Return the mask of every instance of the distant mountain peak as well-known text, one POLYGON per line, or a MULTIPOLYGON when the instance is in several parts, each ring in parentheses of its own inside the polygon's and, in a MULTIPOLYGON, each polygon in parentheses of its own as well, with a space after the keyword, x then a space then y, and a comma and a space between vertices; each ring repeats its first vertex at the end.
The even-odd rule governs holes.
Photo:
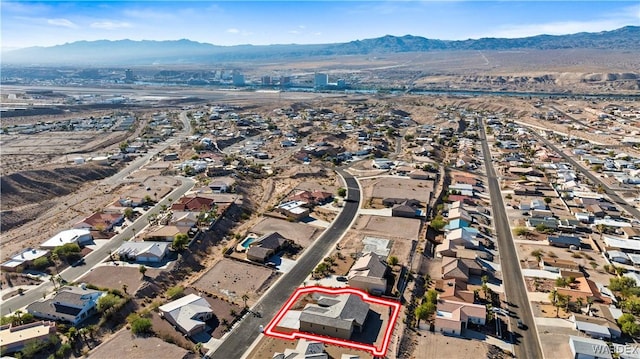
POLYGON ((132 40, 128 39, 114 40, 79 41, 48 47, 33 47, 8 51, 3 54, 3 64, 34 64, 36 60, 39 65, 141 65, 155 63, 212 63, 222 61, 241 61, 290 57, 295 58, 317 56, 436 51, 538 49, 557 49, 576 48, 640 50, 640 26, 626 26, 615 30, 592 33, 580 33, 568 35, 540 35, 522 38, 509 39, 501 38, 488 38, 461 40, 437 40, 409 34, 401 36, 386 35, 378 38, 355 40, 347 43, 304 45, 276 45, 262 46, 252 45, 222 46, 198 42, 187 39, 169 40, 132 40))

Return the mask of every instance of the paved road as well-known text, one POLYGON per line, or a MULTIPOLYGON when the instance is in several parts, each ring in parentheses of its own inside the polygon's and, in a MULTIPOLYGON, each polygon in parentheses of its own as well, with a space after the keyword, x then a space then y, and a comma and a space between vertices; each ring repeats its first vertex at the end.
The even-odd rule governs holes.
MULTIPOLYGON (((140 232, 148 223, 148 216, 159 213, 162 205, 170 206, 172 201, 175 201, 192 188, 195 183, 192 179, 186 178, 181 178, 182 184, 136 220, 133 224, 130 225, 104 245, 85 256, 85 265, 74 267, 70 267, 61 272, 60 275, 63 279, 69 282, 74 282, 97 264, 103 261, 110 253, 110 251, 114 251, 121 245, 123 240, 133 237, 136 232, 140 232)), ((4 316, 33 302, 40 299, 45 295, 51 292, 54 285, 50 282, 45 282, 38 286, 25 292, 23 295, 13 297, 1 303, 0 314, 4 316)), ((108 184, 114 184, 122 182, 130 172, 139 168, 151 158, 154 154, 158 153, 177 141, 181 137, 179 136, 166 142, 152 151, 130 163, 127 167, 116 174, 104 180, 103 183, 108 184)), ((190 125, 185 113, 182 113, 180 118, 184 124, 183 130, 187 135, 190 131, 190 125)))
POLYGON ((344 232, 347 231, 360 206, 360 191, 357 181, 349 174, 338 168, 338 171, 346 181, 348 189, 347 201, 343 209, 331 226, 309 247, 297 262, 295 268, 286 274, 272 286, 270 290, 262 297, 253 310, 262 313, 261 319, 252 315, 247 315, 228 335, 222 344, 213 352, 207 354, 212 358, 241 358, 258 336, 260 325, 266 326, 290 296, 303 282, 330 249, 334 247, 344 232))
MULTIPOLYGON (((137 220, 111 239, 104 245, 90 253, 85 258, 85 265, 74 267, 69 267, 60 273, 61 278, 69 282, 74 282, 97 264, 100 263, 109 256, 110 251, 115 251, 123 242, 123 240, 133 237, 136 232, 140 232, 144 227, 148 225, 148 217, 153 214, 157 214, 160 210, 162 205, 170 206, 172 201, 176 200, 193 187, 196 182, 189 178, 182 178, 182 184, 145 213, 136 219, 137 220)), ((0 312, 2 316, 6 315, 31 303, 42 298, 43 294, 47 294, 51 292, 54 285, 50 282, 45 282, 37 287, 27 291, 23 295, 14 297, 2 302, 2 306, 0 312)))
POLYGON ((559 148, 549 141, 533 131, 531 131, 537 139, 553 150, 565 160, 573 166, 575 170, 580 172, 592 182, 596 185, 600 184, 604 190, 606 195, 615 203, 637 219, 640 220, 640 211, 620 197, 616 192, 610 189, 608 185, 590 171, 584 168, 570 156, 565 153, 559 148))
POLYGON ((528 358, 535 359, 542 358, 542 354, 537 333, 535 329, 533 317, 518 259, 507 215, 501 195, 499 183, 491 160, 491 156, 484 129, 484 125, 481 119, 479 124, 488 185, 491 196, 491 204, 501 262, 503 281, 506 296, 508 301, 517 306, 517 308, 512 308, 529 328, 527 331, 518 329, 514 318, 510 318, 510 327, 514 331, 516 342, 514 346, 516 358, 528 358))
POLYGON ((126 178, 132 173, 130 172, 137 170, 147 163, 152 157, 163 151, 170 146, 174 145, 185 137, 191 135, 191 125, 186 113, 188 112, 184 111, 178 116, 183 124, 183 128, 181 134, 177 134, 174 138, 169 139, 162 143, 156 145, 143 155, 132 160, 124 169, 112 176, 103 180, 102 183, 108 185, 113 185, 126 182, 126 178))

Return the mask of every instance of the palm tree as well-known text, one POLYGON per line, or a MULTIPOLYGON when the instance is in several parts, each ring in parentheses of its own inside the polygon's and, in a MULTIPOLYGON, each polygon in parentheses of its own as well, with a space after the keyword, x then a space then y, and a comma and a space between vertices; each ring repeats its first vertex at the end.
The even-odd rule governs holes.
POLYGON ((591 311, 591 307, 594 302, 594 299, 591 297, 587 297, 587 313, 588 315, 591 311))
POLYGON ((556 307, 556 318, 560 317, 559 316, 558 297, 557 289, 556 291, 555 289, 550 292, 549 297, 552 303, 552 305, 556 307))
POLYGON ((58 264, 59 258, 58 254, 54 253, 52 253, 50 257, 50 258, 53 263, 57 274, 59 275, 59 271, 58 264))
POLYGON ((244 306, 245 308, 249 307, 247 305, 247 301, 249 298, 248 294, 244 293, 246 294, 243 294, 242 299, 244 302, 244 306))
POLYGON ((94 336, 98 329, 99 328, 95 325, 93 324, 86 326, 87 332, 91 340, 94 340, 94 336))
POLYGON ((54 290, 57 290, 58 289, 57 284, 55 277, 56 276, 52 276, 51 275, 50 280, 53 284, 54 286, 54 290))
POLYGON ((76 328, 72 326, 68 330, 67 335, 72 346, 72 347, 75 346, 76 339, 77 335, 78 332, 76 328))
POLYGON ((566 300, 565 307, 565 312, 567 313, 569 312, 569 308, 571 303, 572 296, 571 295, 567 295, 566 297, 565 295, 566 300))
POLYGON ((13 321, 12 319, 13 324, 17 326, 22 324, 22 320, 21 316, 23 312, 21 310, 17 310, 14 312, 13 321))
POLYGON ((125 284, 123 284, 122 287, 123 292, 126 294, 127 294, 127 292, 128 286, 125 284))
POLYGON ((582 297, 578 297, 576 300, 576 304, 577 304, 581 312, 581 310, 584 304, 584 301, 582 297))
POLYGON ((146 278, 146 275, 145 274, 147 270, 146 266, 142 265, 139 266, 139 271, 142 275, 143 278, 146 278))

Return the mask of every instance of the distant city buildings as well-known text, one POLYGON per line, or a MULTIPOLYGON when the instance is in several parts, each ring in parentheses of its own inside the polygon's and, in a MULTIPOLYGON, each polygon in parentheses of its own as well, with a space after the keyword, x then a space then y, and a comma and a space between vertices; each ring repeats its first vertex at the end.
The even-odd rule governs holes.
POLYGON ((133 83, 135 80, 135 76, 132 70, 130 69, 126 69, 125 72, 125 83, 133 83))
POLYGON ((245 78, 243 74, 238 71, 234 71, 232 75, 232 82, 234 86, 244 86, 245 84, 245 78))
POLYGON ((314 78, 314 86, 316 89, 321 88, 327 87, 328 85, 328 75, 323 73, 315 73, 314 78))
POLYGON ((314 78, 314 89, 343 89, 347 87, 346 79, 338 79, 337 82, 329 82, 329 78, 328 74, 322 73, 315 73, 314 78))

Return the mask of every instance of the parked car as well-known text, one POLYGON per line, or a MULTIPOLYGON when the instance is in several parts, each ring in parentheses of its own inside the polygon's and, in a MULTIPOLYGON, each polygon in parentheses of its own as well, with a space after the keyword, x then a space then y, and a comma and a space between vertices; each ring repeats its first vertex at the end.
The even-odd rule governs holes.
POLYGON ((346 277, 342 276, 338 276, 336 279, 337 281, 342 282, 346 282, 349 280, 346 277))
POLYGON ((517 326, 519 329, 526 330, 527 328, 527 327, 523 322, 522 320, 518 320, 517 322, 517 326))

